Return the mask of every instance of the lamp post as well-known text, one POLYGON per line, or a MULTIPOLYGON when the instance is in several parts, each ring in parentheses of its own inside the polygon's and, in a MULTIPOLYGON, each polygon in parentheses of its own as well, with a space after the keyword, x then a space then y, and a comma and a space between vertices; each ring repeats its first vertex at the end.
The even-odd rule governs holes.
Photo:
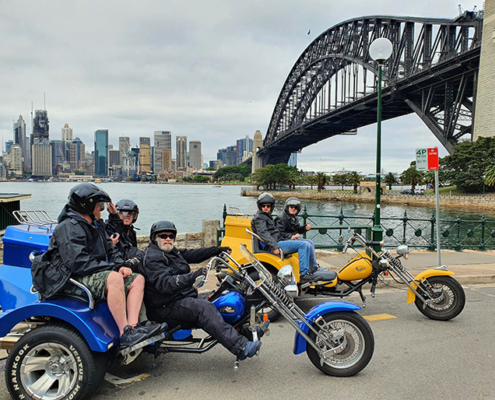
MULTIPOLYGON (((373 241, 380 242, 383 238, 383 231, 380 220, 380 206, 381 184, 381 119, 382 97, 382 64, 391 56, 393 48, 392 43, 386 38, 378 38, 369 46, 369 53, 371 58, 378 63, 378 85, 377 108, 377 140, 376 163, 376 186, 375 209, 374 225, 372 229, 373 235, 373 241)), ((375 245, 375 250, 379 251, 380 247, 375 245)))

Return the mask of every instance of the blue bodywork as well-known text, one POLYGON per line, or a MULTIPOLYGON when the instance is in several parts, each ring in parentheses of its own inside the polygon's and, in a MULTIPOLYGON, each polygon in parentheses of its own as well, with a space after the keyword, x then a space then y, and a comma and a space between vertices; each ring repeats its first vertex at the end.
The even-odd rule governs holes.
POLYGON ((223 318, 227 323, 232 324, 236 322, 244 315, 245 309, 245 300, 244 296, 239 293, 235 291, 231 291, 214 300, 213 303, 223 318))
MULTIPOLYGON (((312 322, 321 316, 329 313, 343 311, 349 312, 350 311, 356 311, 361 309, 361 307, 347 302, 337 301, 331 301, 327 302, 321 303, 314 307, 305 314, 307 322, 311 325, 314 323, 312 322)), ((294 348, 293 350, 294 354, 299 354, 306 351, 307 342, 299 332, 296 332, 294 343, 294 348)), ((308 334, 310 328, 304 323, 300 321, 299 326, 303 331, 304 333, 308 334)))

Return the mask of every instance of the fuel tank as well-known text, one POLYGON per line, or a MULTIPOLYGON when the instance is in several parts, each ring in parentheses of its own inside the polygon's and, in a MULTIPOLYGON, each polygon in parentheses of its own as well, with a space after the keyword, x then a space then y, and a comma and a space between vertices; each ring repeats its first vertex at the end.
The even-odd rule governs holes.
POLYGON ((361 280, 366 278, 370 276, 372 272, 372 261, 370 257, 365 253, 367 252, 362 251, 351 260, 344 266, 339 270, 338 275, 339 280, 344 281, 348 281, 361 280))

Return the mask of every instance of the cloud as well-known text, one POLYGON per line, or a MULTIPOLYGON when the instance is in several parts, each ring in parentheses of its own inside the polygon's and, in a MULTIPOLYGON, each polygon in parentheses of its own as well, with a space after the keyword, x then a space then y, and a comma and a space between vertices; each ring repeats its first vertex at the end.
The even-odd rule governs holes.
MULTIPOLYGON (((94 1, 57 0, 49 1, 28 0, 14 2, 2 1, 0 20, 0 83, 2 90, 0 101, 0 131, 6 141, 12 137, 12 122, 21 113, 29 124, 31 101, 36 109, 43 109, 43 92, 50 120, 50 137, 60 139, 60 131, 66 122, 91 150, 95 129, 109 129, 111 142, 117 147, 119 135, 131 136, 131 143, 137 143, 140 136, 153 136, 154 130, 170 130, 174 136, 183 134, 190 140, 201 140, 205 161, 215 159, 217 149, 235 144, 235 140, 260 130, 265 134, 273 109, 286 78, 297 59, 313 39, 334 25, 348 19, 368 15, 407 15, 452 18, 457 15, 457 3, 451 0, 400 2, 392 0, 343 2, 335 0, 286 0, 233 2, 225 0, 199 1, 94 1)), ((304 169, 319 169, 321 157, 328 169, 347 168, 373 172, 375 156, 373 146, 376 127, 360 128, 358 135, 329 139, 303 150, 299 158, 304 169)), ((407 169, 411 151, 415 146, 437 141, 418 118, 408 117, 403 122, 393 121, 384 123, 394 132, 383 150, 383 167, 392 170, 407 169)), ((463 5, 471 9, 475 2, 463 5)))

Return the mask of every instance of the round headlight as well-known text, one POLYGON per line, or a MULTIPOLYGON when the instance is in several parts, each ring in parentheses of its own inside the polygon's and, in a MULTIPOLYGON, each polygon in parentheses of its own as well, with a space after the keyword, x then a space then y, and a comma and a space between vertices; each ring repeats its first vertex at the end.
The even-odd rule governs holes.
POLYGON ((292 267, 291 265, 286 265, 282 267, 277 274, 278 277, 282 279, 288 284, 294 282, 294 276, 293 272, 292 267))

